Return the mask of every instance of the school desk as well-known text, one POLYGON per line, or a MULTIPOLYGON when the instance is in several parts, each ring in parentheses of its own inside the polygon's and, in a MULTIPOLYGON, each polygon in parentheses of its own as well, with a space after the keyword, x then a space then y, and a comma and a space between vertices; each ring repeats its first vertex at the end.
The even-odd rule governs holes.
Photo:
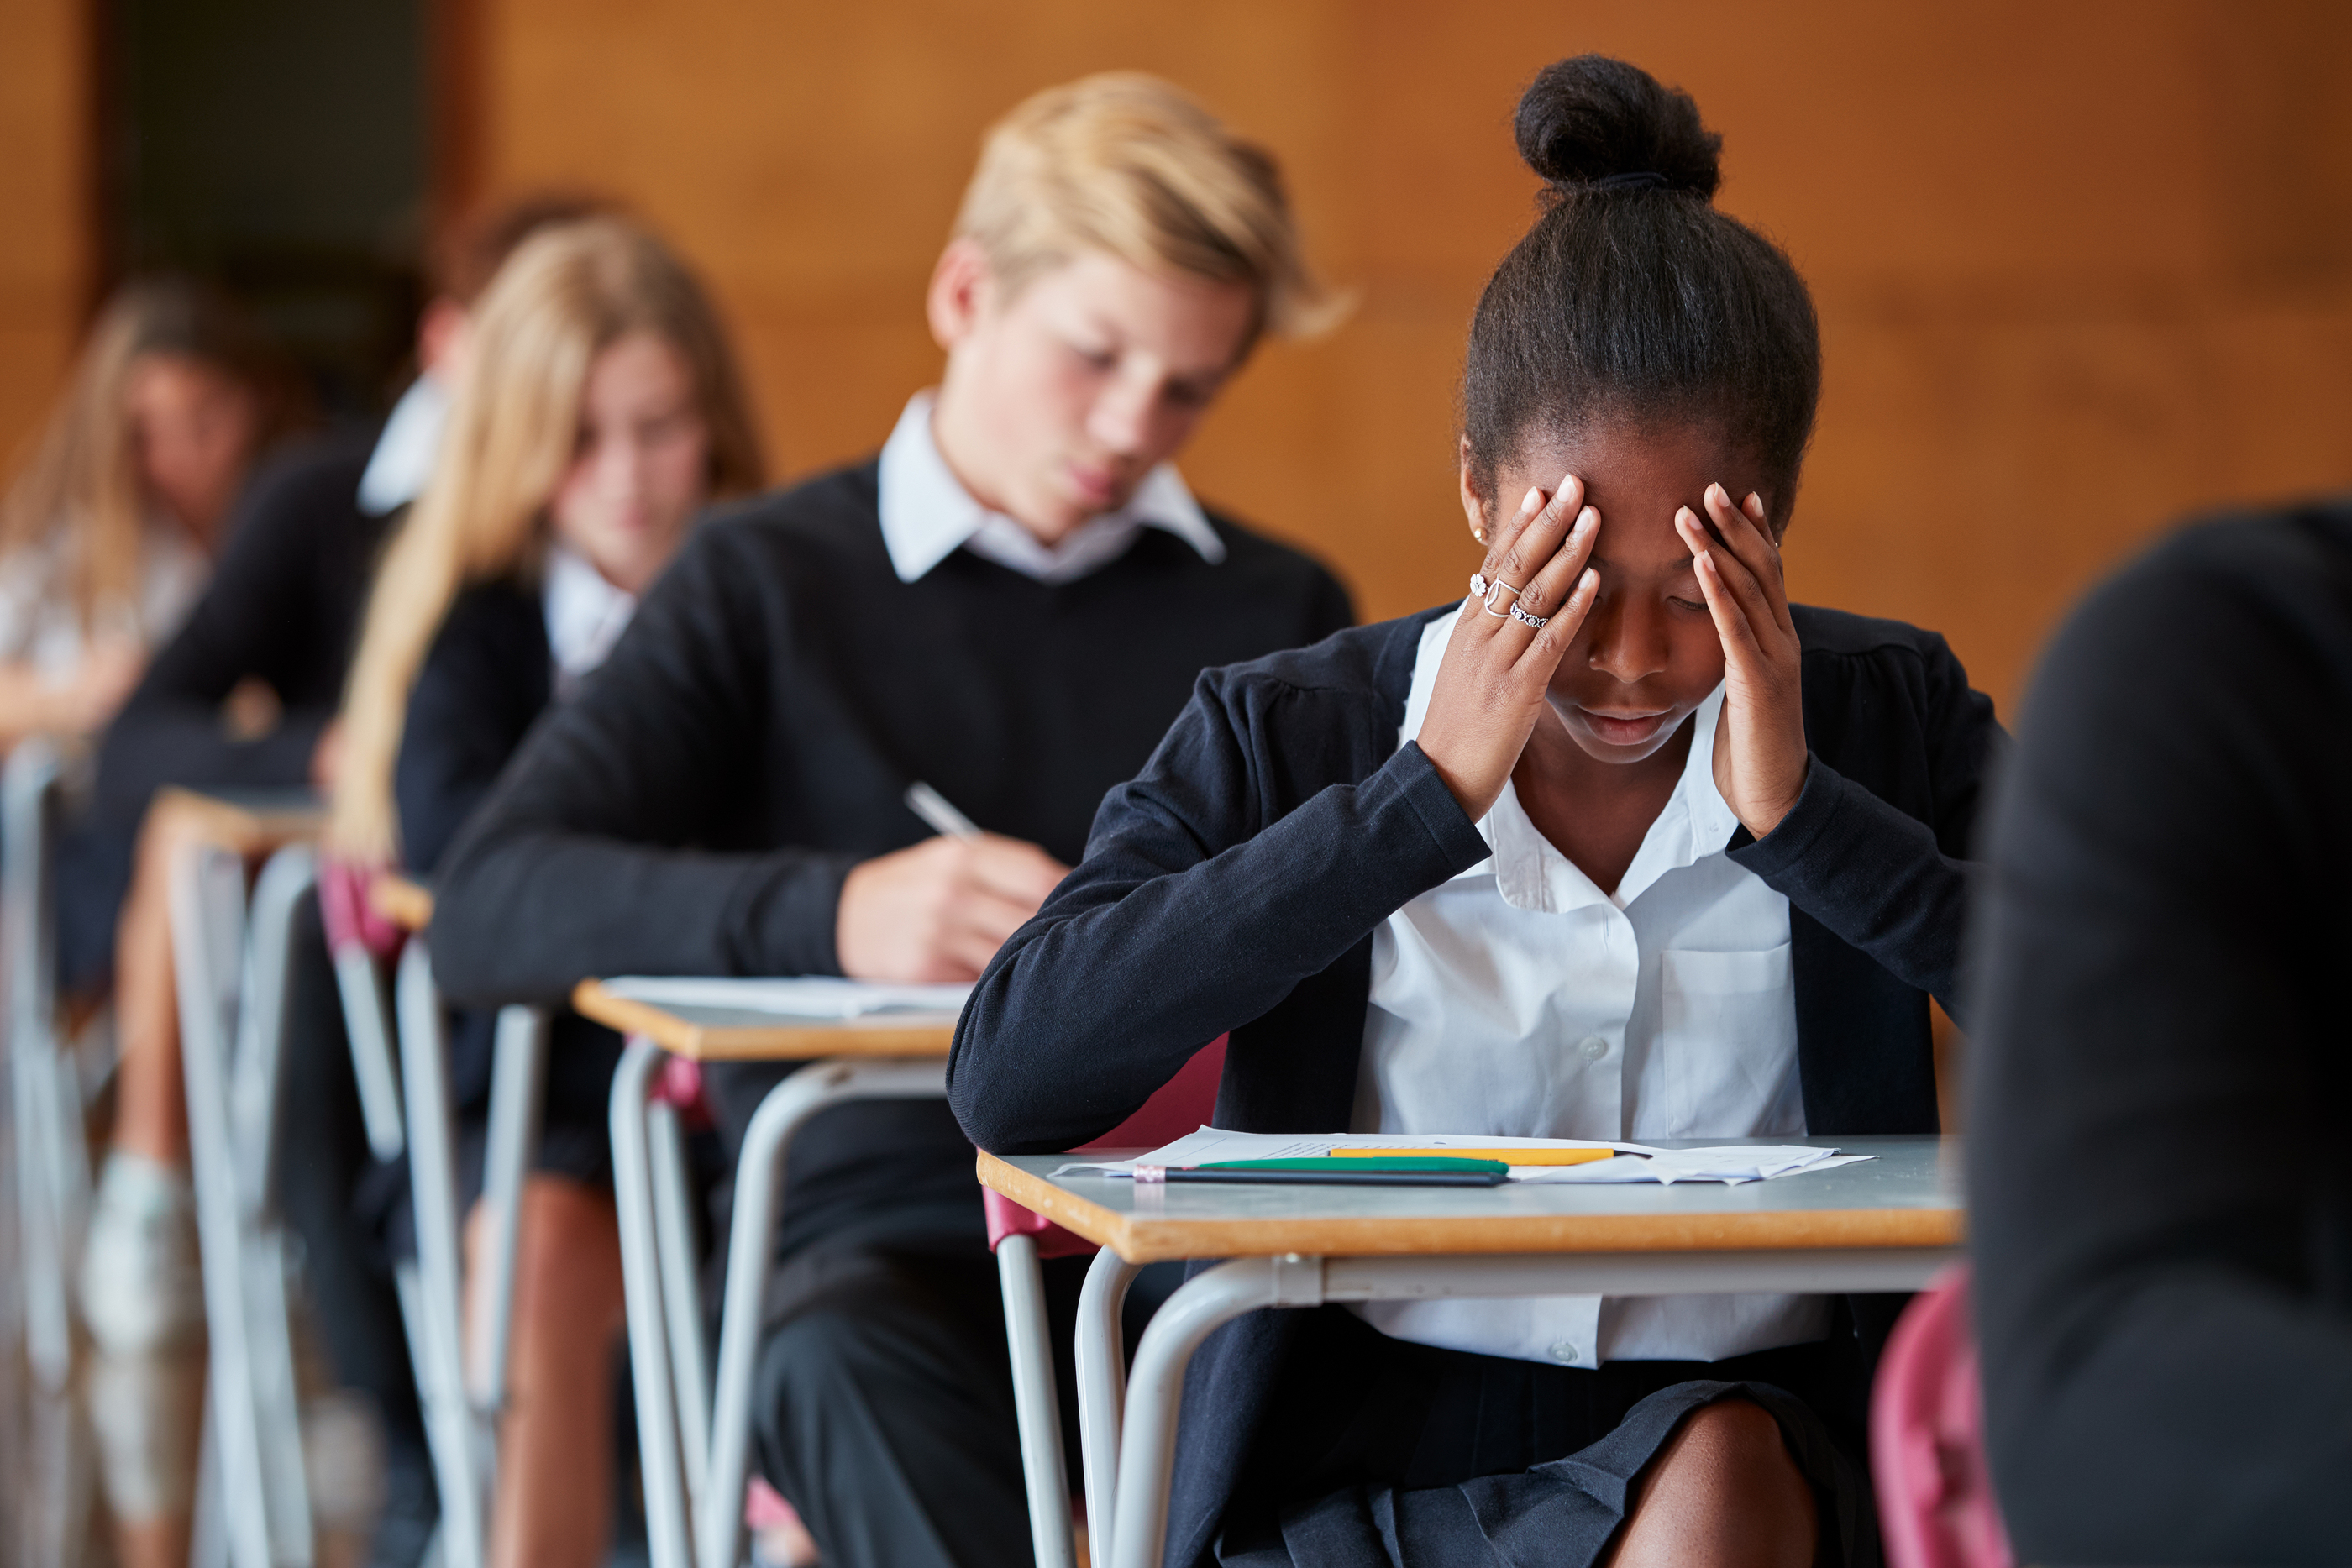
POLYGON ((1956 1139, 1860 1137, 1809 1140, 1875 1158, 1763 1182, 1447 1187, 1144 1184, 1096 1175, 1052 1176, 1070 1156, 978 1157, 982 1183, 1100 1247, 1082 1296, 1076 1346, 1082 1450, 1095 1553, 1111 1568, 1159 1568, 1182 1381, 1190 1357, 1212 1331, 1248 1311, 1379 1300, 1748 1291, 1860 1292, 1915 1291, 1959 1253, 1964 1233, 1956 1139), (1187 1282, 1160 1308, 1144 1334, 1129 1377, 1120 1377, 1119 1304, 1137 1269, 1149 1261, 1226 1259, 1187 1282))
POLYGON ((752 1383, 784 1160, 793 1135, 815 1113, 849 1099, 941 1097, 954 1023, 953 1014, 881 1014, 814 1023, 747 1008, 648 1004, 591 979, 574 990, 573 1009, 628 1037, 611 1094, 611 1135, 649 1543, 655 1568, 737 1568, 751 1441, 752 1383), (667 1061, 805 1061, 766 1096, 750 1124, 738 1164, 715 1378, 702 1336, 682 1140, 673 1105, 656 1094, 667 1061))
POLYGON ((285 1239, 274 1205, 274 1158, 292 931, 315 873, 309 842, 324 822, 317 800, 306 791, 205 793, 175 789, 160 792, 152 809, 192 824, 168 869, 167 896, 208 1346, 207 1420, 219 1493, 198 1509, 225 1531, 226 1555, 239 1563, 308 1561, 314 1546, 299 1430, 285 1239), (268 856, 247 896, 247 864, 268 856))

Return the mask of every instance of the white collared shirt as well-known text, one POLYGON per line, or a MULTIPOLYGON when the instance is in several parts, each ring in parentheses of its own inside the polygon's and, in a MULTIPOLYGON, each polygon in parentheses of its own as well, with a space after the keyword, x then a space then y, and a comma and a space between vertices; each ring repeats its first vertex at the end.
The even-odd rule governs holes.
POLYGON ((1055 544, 1045 544, 1011 517, 985 509, 954 476, 939 449, 930 426, 935 395, 926 390, 910 400, 881 454, 878 482, 881 530, 896 572, 902 581, 915 582, 960 547, 1041 582, 1064 583, 1082 578, 1123 556, 1143 528, 1157 528, 1181 538, 1212 565, 1223 561, 1226 547, 1171 465, 1163 463, 1150 471, 1125 507, 1091 518, 1055 544))
POLYGON ((638 598, 612 584, 581 554, 561 542, 551 542, 548 552, 542 599, 544 621, 553 667, 553 692, 558 697, 567 695, 572 684, 604 661, 635 612, 638 598))
POLYGON ((357 489, 359 509, 368 516, 383 516, 415 500, 422 493, 435 467, 449 410, 449 395, 434 376, 419 375, 396 402, 372 452, 357 489))
MULTIPOLYGON (((1621 1139, 1801 1135, 1806 1129, 1800 1085, 1788 901, 1722 852, 1738 822, 1714 785, 1711 757, 1723 696, 1720 686, 1696 710, 1686 766, 1614 894, 1605 894, 1538 831, 1509 784, 1479 828, 1494 854, 1397 911, 1376 932, 1354 1131, 1621 1139)), ((1359 1312, 1390 1335, 1437 1346, 1591 1368, 1606 1360, 1715 1359, 1822 1338, 1830 1317, 1826 1297, 1746 1294, 1365 1303, 1359 1312)), ((1450 615, 1433 622, 1422 637, 1399 745, 1418 735, 1454 622, 1450 615)))

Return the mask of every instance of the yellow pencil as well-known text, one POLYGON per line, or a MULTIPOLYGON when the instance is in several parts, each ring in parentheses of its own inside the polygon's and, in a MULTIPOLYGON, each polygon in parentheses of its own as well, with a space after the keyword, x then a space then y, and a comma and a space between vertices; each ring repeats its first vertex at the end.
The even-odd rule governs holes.
POLYGON ((1439 1156, 1495 1161, 1521 1166, 1570 1166, 1614 1158, 1618 1151, 1611 1148, 1349 1148, 1330 1149, 1333 1157, 1390 1158, 1413 1156, 1439 1156))

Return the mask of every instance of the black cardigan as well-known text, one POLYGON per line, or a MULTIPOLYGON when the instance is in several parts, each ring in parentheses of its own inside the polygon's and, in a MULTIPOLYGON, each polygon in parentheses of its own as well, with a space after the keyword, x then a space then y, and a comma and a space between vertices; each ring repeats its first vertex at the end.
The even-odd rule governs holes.
MULTIPOLYGON (((1417 745, 1397 741, 1423 628, 1452 605, 1201 677, 1191 705, 1139 777, 1104 801, 1084 862, 994 959, 961 1019, 950 1075, 950 1103, 976 1144, 1000 1153, 1064 1150, 1102 1134, 1132 1112, 1204 1041, 1231 1030, 1216 1124, 1260 1132, 1344 1131, 1350 1124, 1369 991, 1372 931, 1397 907, 1489 855, 1488 848, 1417 745)), ((1809 1131, 1821 1135, 1932 1133, 1937 1126, 1928 997, 1953 1003, 1969 872, 1964 860, 1983 778, 2000 740, 1989 699, 1973 690, 1940 637, 1905 625, 1797 605, 1810 770, 1798 804, 1764 841, 1736 832, 1731 855, 1790 899, 1801 1082, 1809 1131)), ((1192 1361, 1187 1383, 1167 1561, 1192 1564, 1210 1544, 1300 1313, 1263 1312, 1222 1329, 1192 1361)), ((1885 1304, 1856 1305, 1866 1333, 1884 1324, 1885 1304)))
POLYGON ((2054 640, 2026 703, 2017 753, 1990 813, 1970 1079, 1969 1199, 1990 1460, 2021 1559, 2083 1563, 2325 1563, 2352 1555, 2352 1170, 2346 1158, 2352 1090, 2342 966, 2352 941, 2352 501, 2195 528, 2159 547, 2091 597, 2054 640))
POLYGON ((337 709, 374 563, 394 517, 361 512, 356 494, 373 446, 366 438, 328 437, 271 465, 248 489, 214 576, 181 630, 155 656, 103 740, 97 789, 101 811, 134 822, 156 788, 171 782, 252 789, 305 784, 316 742, 337 709), (281 720, 266 737, 236 740, 222 731, 220 705, 247 677, 267 682, 281 701, 281 720))

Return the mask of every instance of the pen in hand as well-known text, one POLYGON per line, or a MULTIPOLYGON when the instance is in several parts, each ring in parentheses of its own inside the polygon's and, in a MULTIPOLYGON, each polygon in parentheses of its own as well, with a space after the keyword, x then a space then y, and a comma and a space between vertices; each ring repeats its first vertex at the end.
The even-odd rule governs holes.
POLYGON ((928 825, 941 835, 968 840, 979 839, 982 831, 928 783, 918 781, 908 786, 904 796, 906 805, 928 825))

